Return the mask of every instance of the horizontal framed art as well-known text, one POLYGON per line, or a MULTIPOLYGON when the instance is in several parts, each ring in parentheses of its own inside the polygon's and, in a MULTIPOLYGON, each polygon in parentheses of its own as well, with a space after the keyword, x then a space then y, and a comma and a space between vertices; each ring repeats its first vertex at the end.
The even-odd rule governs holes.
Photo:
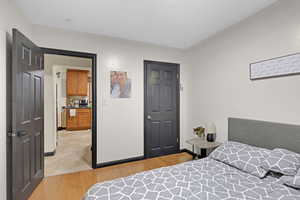
POLYGON ((250 79, 253 80, 269 78, 284 76, 300 74, 300 53, 296 53, 298 54, 292 54, 280 57, 270 59, 253 63, 250 64, 250 79))

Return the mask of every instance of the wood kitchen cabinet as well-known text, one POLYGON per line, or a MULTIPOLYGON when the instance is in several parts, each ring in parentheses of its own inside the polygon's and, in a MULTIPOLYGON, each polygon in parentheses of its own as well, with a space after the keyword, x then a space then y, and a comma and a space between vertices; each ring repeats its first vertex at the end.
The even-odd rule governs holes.
POLYGON ((78 96, 88 96, 88 71, 79 71, 78 74, 78 85, 77 90, 78 96))
POLYGON ((88 96, 88 75, 89 71, 87 70, 69 70, 71 69, 67 70, 67 95, 70 96, 88 96))
POLYGON ((89 128, 87 129, 91 128, 91 109, 77 109, 77 113, 78 113, 77 117, 78 125, 80 128, 89 128))
POLYGON ((70 110, 72 109, 67 109, 67 130, 83 130, 90 129, 91 127, 91 115, 92 113, 90 108, 77 108, 76 111, 76 115, 74 116, 70 116, 70 110))
POLYGON ((71 116, 70 117, 70 112, 68 111, 70 111, 68 108, 67 115, 67 121, 66 119, 67 123, 67 130, 77 130, 78 126, 78 121, 76 115, 75 117, 71 116))
POLYGON ((78 74, 76 70, 67 70, 67 95, 70 96, 76 96, 77 92, 77 86, 78 78, 78 74))

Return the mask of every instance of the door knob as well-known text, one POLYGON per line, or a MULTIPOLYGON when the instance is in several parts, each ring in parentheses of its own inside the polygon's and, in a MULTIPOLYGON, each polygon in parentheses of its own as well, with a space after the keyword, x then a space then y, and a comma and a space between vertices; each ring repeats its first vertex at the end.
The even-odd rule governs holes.
POLYGON ((149 114, 147 117, 148 120, 151 120, 152 118, 149 114))
POLYGON ((22 137, 27 135, 27 131, 23 130, 22 131, 18 131, 17 134, 18 137, 22 137))

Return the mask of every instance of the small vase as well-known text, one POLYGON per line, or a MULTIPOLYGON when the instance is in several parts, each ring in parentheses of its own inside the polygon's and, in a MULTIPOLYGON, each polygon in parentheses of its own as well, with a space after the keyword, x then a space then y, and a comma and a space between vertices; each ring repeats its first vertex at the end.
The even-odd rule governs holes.
POLYGON ((215 138, 216 134, 212 133, 208 133, 207 136, 207 141, 210 142, 214 142, 215 140, 215 138))

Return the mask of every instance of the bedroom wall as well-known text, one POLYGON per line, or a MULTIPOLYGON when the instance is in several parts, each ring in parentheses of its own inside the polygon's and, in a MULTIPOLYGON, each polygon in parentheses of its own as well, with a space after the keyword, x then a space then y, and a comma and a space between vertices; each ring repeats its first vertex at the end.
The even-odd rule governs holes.
POLYGON ((5 31, 9 33, 11 33, 12 28, 17 28, 29 37, 31 36, 31 25, 29 22, 15 5, 9 0, 1 0, 0 13, 0 29, 5 31))
POLYGON ((300 93, 299 87, 300 83, 300 75, 253 81, 249 80, 249 63, 285 55, 293 53, 300 52, 300 1, 296 0, 289 0, 287 1, 281 1, 266 9, 254 16, 235 25, 203 42, 191 49, 187 53, 187 60, 191 66, 193 77, 190 78, 193 89, 189 99, 190 107, 194 109, 188 111, 191 118, 188 125, 189 128, 210 121, 215 122, 217 127, 218 140, 222 141, 226 140, 228 135, 227 126, 227 117, 233 117, 248 118, 253 119, 295 124, 300 124, 300 107, 299 105, 300 93))
MULTIPOLYGON (((6 197, 6 145, 6 118, 2 117, 0 121, 0 127, 1 131, 0 140, 0 161, 1 159, 0 168, 0 178, 1 176, 0 185, 0 199, 5 199, 6 197)), ((6 89, 6 67, 5 69, 6 63, 6 32, 2 30, 0 30, 0 72, 1 76, 0 79, 1 81, 0 86, 1 91, 5 91, 6 89)), ((0 115, 2 116, 6 116, 6 92, 2 92, 1 94, 0 103, 0 115)))
MULTIPOLYGON (((143 60, 152 60, 179 63, 181 64, 181 81, 185 88, 187 83, 187 67, 183 62, 183 56, 182 51, 170 48, 164 48, 148 44, 106 37, 103 37, 90 34, 67 31, 35 25, 33 28, 33 40, 39 45, 45 47, 87 52, 93 53, 97 53, 97 66, 98 112, 97 110, 98 118, 98 163, 124 159, 143 155, 143 110, 143 60), (109 92, 110 87, 109 70, 127 70, 132 81, 132 98, 128 99, 111 99, 109 92)), ((187 101, 185 89, 181 93, 181 147, 183 148, 185 144, 185 124, 187 119, 186 114, 186 107, 187 101)))
POLYGON ((0 123, 0 132, 1 130, 0 139, 0 161, 1 159, 0 166, 0 199, 6 199, 6 165, 6 134, 7 130, 6 123, 6 111, 7 107, 6 98, 6 76, 7 68, 6 70, 7 61, 6 57, 11 55, 7 53, 7 46, 8 50, 11 45, 11 30, 13 27, 17 28, 31 37, 31 26, 28 22, 19 11, 19 9, 14 6, 11 1, 5 0, 1 0, 0 13, 0 81, 1 79, 0 87, 0 91, 2 91, 0 97, 0 114, 1 118, 0 123))

